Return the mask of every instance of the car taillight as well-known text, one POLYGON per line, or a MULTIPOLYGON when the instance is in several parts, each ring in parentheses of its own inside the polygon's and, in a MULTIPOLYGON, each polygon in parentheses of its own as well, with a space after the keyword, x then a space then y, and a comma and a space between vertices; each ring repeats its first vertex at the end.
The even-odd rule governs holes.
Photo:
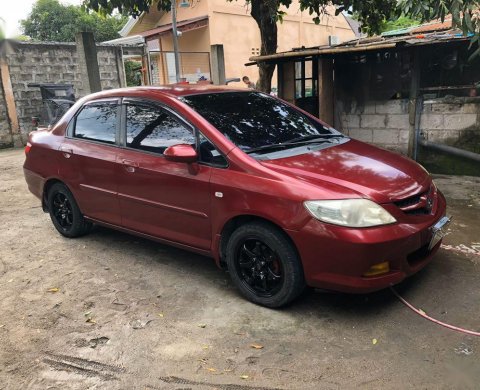
POLYGON ((32 147, 32 146, 28 141, 25 147, 25 154, 28 154, 32 147))

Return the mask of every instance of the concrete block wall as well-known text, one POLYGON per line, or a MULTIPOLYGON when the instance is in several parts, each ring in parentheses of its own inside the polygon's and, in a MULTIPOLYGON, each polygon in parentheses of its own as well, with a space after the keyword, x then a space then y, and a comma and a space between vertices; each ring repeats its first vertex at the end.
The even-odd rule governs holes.
POLYGON ((463 136, 467 132, 477 132, 480 136, 480 96, 473 98, 461 98, 443 99, 425 100, 420 125, 421 130, 426 140, 438 143, 452 144, 463 136))
POLYGON ((402 99, 403 100, 378 101, 366 102, 363 106, 354 105, 340 113, 340 125, 343 132, 353 138, 405 154, 407 153, 408 147, 409 122, 408 107, 408 100, 402 99))
MULTIPOLYGON (((32 129, 31 116, 37 116, 42 108, 40 89, 28 87, 28 83, 58 83, 73 84, 76 98, 84 97, 88 90, 88 81, 79 67, 77 51, 75 43, 33 43, 28 42, 17 44, 15 51, 7 55, 7 59, 21 134, 24 144, 28 134, 32 129)), ((119 72, 119 48, 112 46, 98 45, 97 52, 102 89, 121 87, 123 72, 119 72)), ((2 113, 5 105, 0 102, 0 147, 9 147, 8 138, 10 130, 8 123, 2 113)))
POLYGON ((159 56, 157 55, 151 55, 151 63, 152 69, 151 73, 152 79, 152 85, 158 86, 162 84, 160 78, 159 60, 159 56))
MULTIPOLYGON (((349 109, 344 109, 340 114, 340 130, 353 138, 370 143, 405 154, 408 152, 409 131, 408 99, 398 99, 398 100, 366 102, 363 106, 352 105, 349 109)), ((444 98, 425 101, 420 121, 420 131, 428 141, 447 144, 454 144, 464 133, 473 131, 480 133, 480 97, 466 98, 444 98)))

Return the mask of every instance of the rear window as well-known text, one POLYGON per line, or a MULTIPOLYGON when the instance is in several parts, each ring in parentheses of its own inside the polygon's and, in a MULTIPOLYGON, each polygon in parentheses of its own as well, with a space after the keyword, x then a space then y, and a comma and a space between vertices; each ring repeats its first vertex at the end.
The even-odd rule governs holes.
POLYGON ((100 104, 86 105, 77 116, 75 126, 74 137, 84 139, 98 141, 111 144, 115 143, 117 124, 117 111, 118 105, 115 103, 104 103, 100 104))
POLYGON ((252 91, 250 92, 228 92, 185 96, 180 99, 195 110, 240 148, 245 151, 267 145, 278 144, 316 135, 332 134, 329 128, 314 120, 281 101, 263 93, 252 91))

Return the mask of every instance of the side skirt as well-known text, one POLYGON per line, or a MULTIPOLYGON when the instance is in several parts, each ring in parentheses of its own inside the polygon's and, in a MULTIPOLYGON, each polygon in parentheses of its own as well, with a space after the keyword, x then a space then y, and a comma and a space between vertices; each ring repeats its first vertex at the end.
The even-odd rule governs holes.
POLYGON ((85 219, 95 224, 136 236, 140 237, 175 247, 188 251, 196 253, 204 256, 212 258, 213 257, 211 252, 207 250, 197 248, 165 239, 160 238, 129 229, 108 223, 84 216, 85 219))

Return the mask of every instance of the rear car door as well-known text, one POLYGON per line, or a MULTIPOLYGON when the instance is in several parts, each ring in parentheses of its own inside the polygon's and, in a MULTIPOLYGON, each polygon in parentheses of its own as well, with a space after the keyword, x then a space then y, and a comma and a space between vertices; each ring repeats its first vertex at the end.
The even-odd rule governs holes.
POLYGON ((116 163, 117 145, 119 138, 121 104, 119 99, 109 99, 89 102, 83 106, 69 124, 64 141, 60 147, 63 162, 60 166, 61 176, 72 191, 83 214, 94 219, 116 225, 120 225, 120 217, 118 195, 118 186, 116 176, 116 163))
POLYGON ((194 163, 190 164, 168 161, 163 155, 164 150, 171 145, 186 144, 196 145, 196 136, 194 128, 168 108, 156 104, 133 100, 124 100, 122 117, 125 124, 122 128, 123 142, 124 147, 120 149, 117 157, 119 185, 119 196, 123 227, 156 237, 184 244, 195 248, 209 249, 211 242, 210 207, 210 186, 211 166, 194 163))

